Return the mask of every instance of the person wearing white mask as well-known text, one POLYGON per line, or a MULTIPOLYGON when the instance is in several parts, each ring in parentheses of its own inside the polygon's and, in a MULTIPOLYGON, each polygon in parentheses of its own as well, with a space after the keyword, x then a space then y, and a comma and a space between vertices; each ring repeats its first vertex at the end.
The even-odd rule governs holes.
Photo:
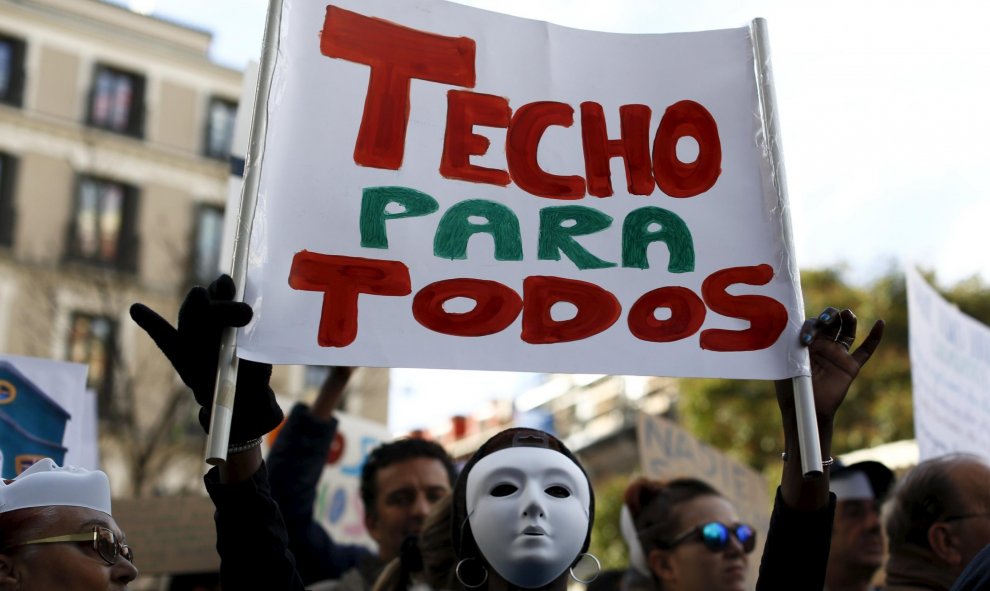
POLYGON ((109 481, 105 473, 71 466, 59 467, 52 459, 42 459, 11 480, 0 480, 0 591, 117 591, 126 588, 137 576, 133 552, 125 542, 124 535, 112 517, 109 481))
POLYGON ((553 591, 566 590, 569 576, 580 582, 592 581, 600 568, 596 559, 587 553, 594 513, 594 496, 586 474, 576 458, 559 440, 544 432, 531 429, 508 429, 489 439, 470 459, 458 479, 453 498, 452 539, 459 561, 455 568, 456 577, 466 589, 492 590, 544 588, 553 591))

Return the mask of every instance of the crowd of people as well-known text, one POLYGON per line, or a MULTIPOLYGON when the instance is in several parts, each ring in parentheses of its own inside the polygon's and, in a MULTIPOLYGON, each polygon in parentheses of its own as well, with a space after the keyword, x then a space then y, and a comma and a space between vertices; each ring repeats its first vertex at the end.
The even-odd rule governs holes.
MULTIPOLYGON (((852 311, 829 308, 803 325, 800 339, 809 349, 823 467, 817 475, 806 477, 798 460, 798 430, 791 380, 775 382, 784 440, 782 472, 769 524, 742 524, 731 501, 709 484, 696 478, 635 479, 626 490, 622 530, 629 548, 629 570, 602 574, 597 559, 589 553, 596 495, 580 460, 555 436, 535 429, 508 429, 486 441, 459 471, 441 446, 419 439, 399 439, 372 450, 362 469, 360 488, 366 528, 378 550, 338 543, 312 517, 319 477, 338 426, 334 413, 352 370, 334 368, 313 405, 296 405, 285 419, 269 385, 270 365, 241 361, 227 461, 205 474, 206 489, 214 504, 222 589, 393 591, 444 589, 499 591, 519 589, 564 590, 572 579, 598 591, 739 591, 745 589, 751 555, 758 546, 757 530, 767 526, 756 589, 869 591, 880 581, 884 591, 990 589, 990 465, 976 456, 955 455, 924 461, 894 483, 894 473, 875 461, 844 466, 832 460, 833 420, 855 378, 882 341, 883 323, 879 320, 855 349, 857 322, 852 311), (286 419, 267 459, 262 457, 260 441, 286 419)), ((109 485, 104 473, 57 466, 49 460, 36 464, 12 480, 0 480, 0 591, 124 589, 137 575, 135 555, 112 517, 109 485)), ((140 303, 130 313, 161 349, 202 406, 200 421, 207 429, 221 334, 225 327, 246 325, 252 314, 247 304, 233 301, 233 283, 224 276, 207 288, 194 288, 183 302, 176 327, 140 303)))

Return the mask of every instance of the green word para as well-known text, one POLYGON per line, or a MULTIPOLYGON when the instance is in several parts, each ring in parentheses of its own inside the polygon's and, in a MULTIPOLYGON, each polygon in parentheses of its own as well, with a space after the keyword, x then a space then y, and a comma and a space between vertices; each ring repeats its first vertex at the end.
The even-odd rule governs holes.
MULTIPOLYGON (((468 242, 473 235, 481 233, 490 235, 494 244, 494 259, 501 261, 519 261, 523 259, 522 237, 518 218, 511 209, 497 202, 479 199, 470 199, 454 204, 442 215, 434 235, 433 251, 435 256, 454 260, 467 258, 468 242)), ((695 255, 692 236, 684 221, 670 210, 651 206, 636 209, 627 214, 622 225, 622 267, 649 269, 647 249, 654 242, 664 242, 669 252, 667 272, 684 273, 694 271, 695 255)), ((563 254, 581 270, 615 267, 619 264, 596 257, 579 243, 576 238, 605 230, 612 225, 613 218, 592 207, 569 205, 541 208, 537 254, 537 259, 560 261, 563 254)), ((387 221, 429 215, 439 211, 439 203, 428 194, 406 187, 384 186, 364 188, 360 217, 361 247, 387 249, 388 245, 387 221)))

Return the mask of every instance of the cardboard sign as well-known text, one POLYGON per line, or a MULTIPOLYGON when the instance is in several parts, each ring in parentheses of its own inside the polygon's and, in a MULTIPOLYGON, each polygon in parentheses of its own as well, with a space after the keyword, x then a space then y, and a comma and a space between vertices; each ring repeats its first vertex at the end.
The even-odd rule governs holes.
POLYGON ((641 466, 644 475, 651 478, 667 480, 682 477, 697 478, 710 484, 732 503, 741 522, 749 524, 758 532, 757 545, 749 560, 748 583, 754 586, 759 573, 759 564, 768 530, 772 501, 768 496, 766 480, 759 473, 698 440, 672 422, 662 418, 640 413, 637 432, 641 466))
POLYGON ((214 506, 207 496, 185 496, 130 499, 113 499, 112 509, 114 518, 127 537, 127 542, 134 550, 136 563, 142 575, 153 574, 174 574, 214 572, 219 570, 220 560, 216 550, 216 535, 214 521, 214 506))
POLYGON ((807 372, 806 357, 798 352, 798 277, 787 235, 787 210, 777 197, 766 158, 754 49, 749 28, 685 34, 628 35, 575 30, 435 0, 283 0, 274 74, 268 91, 267 128, 249 256, 245 299, 255 310, 254 321, 238 335, 238 355, 249 359, 287 363, 781 379, 807 372))
POLYGON ((768 496, 767 483, 761 474, 698 440, 675 424, 663 418, 640 414, 638 426, 638 439, 642 469, 645 475, 652 478, 672 479, 678 477, 691 477, 700 479, 711 485, 732 502, 740 518, 765 533, 769 522, 769 509, 773 503, 768 496))
POLYGON ((990 434, 986 427, 990 422, 990 397, 986 388, 990 380, 990 328, 964 314, 945 300, 911 267, 906 272, 908 292, 909 336, 915 429, 921 460, 956 452, 969 452, 990 460, 990 434))

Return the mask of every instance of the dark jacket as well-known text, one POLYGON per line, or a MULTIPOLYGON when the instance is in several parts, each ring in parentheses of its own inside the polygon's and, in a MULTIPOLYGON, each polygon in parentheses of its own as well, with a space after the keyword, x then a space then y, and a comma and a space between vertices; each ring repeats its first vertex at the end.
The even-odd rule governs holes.
POLYGON ((232 591, 263 589, 286 591, 301 591, 305 587, 296 570, 296 563, 288 547, 288 541, 278 507, 272 500, 268 484, 268 477, 264 463, 251 478, 238 484, 220 485, 218 467, 212 468, 204 477, 206 488, 216 508, 215 517, 217 536, 217 550, 221 560, 220 576, 222 589, 232 591))
POLYGON ((757 591, 768 591, 798 589, 823 589, 831 542, 832 526, 836 504, 836 496, 831 492, 827 507, 814 511, 798 511, 788 508, 784 503, 778 487, 766 542, 764 548, 756 587, 757 591), (797 579, 801 581, 800 585, 796 584, 797 579))
POLYGON ((281 509, 287 531, 290 549, 295 558, 301 579, 307 584, 329 579, 342 579, 351 569, 358 569, 348 577, 347 591, 363 591, 354 588, 355 574, 365 582, 364 591, 371 589, 382 567, 374 553, 364 546, 336 543, 326 531, 313 517, 318 485, 328 453, 337 431, 337 421, 334 417, 328 422, 319 421, 310 415, 306 406, 297 404, 290 412, 267 458, 272 497, 281 509))
POLYGON ((990 545, 987 545, 981 552, 976 555, 956 581, 950 591, 983 591, 990 590, 990 545))

